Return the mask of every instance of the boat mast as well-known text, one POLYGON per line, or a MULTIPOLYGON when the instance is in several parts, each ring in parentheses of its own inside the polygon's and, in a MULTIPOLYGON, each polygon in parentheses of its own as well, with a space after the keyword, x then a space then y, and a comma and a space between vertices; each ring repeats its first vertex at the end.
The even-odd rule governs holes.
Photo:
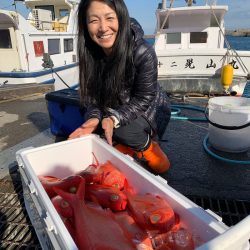
POLYGON ((14 0, 12 6, 14 6, 16 15, 16 20, 18 25, 19 23, 19 19, 17 10, 16 1, 17 1, 19 0, 14 0))
POLYGON ((162 0, 162 9, 166 9, 167 7, 167 2, 166 4, 167 0, 162 0))
POLYGON ((206 5, 212 5, 216 5, 217 4, 217 0, 212 0, 212 1, 207 0, 206 1, 206 5), (208 4, 208 1, 211 3, 208 4))

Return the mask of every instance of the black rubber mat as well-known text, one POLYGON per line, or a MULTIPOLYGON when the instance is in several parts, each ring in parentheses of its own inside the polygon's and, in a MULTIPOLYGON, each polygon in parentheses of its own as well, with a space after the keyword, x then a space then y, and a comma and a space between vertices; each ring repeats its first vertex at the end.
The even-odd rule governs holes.
POLYGON ((27 213, 25 209, 24 201, 22 193, 22 184, 18 172, 13 173, 8 177, 0 180, 0 249, 41 249, 39 242, 34 229, 30 221, 27 213))
POLYGON ((187 195, 188 198, 198 205, 205 209, 209 209, 211 210, 221 217, 224 223, 228 226, 232 226, 236 224, 242 220, 249 215, 250 215, 250 201, 236 200, 228 200, 205 197, 189 196, 187 195))

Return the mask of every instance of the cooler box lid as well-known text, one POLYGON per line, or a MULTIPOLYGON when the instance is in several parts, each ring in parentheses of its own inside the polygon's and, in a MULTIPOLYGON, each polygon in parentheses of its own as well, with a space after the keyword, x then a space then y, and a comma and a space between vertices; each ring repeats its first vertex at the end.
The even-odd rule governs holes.
POLYGON ((50 92, 45 95, 45 99, 48 101, 52 101, 67 104, 80 105, 80 99, 79 95, 78 90, 67 88, 69 89, 64 89, 50 92))

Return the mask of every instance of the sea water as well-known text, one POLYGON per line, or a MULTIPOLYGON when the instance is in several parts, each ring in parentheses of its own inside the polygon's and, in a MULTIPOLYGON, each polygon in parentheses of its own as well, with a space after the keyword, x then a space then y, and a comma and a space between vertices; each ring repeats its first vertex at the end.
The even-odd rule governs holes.
MULTIPOLYGON (((246 51, 250 51, 250 37, 240 37, 230 36, 226 36, 227 39, 230 45, 233 49, 246 51)), ((226 45, 225 46, 226 48, 226 45)))
MULTIPOLYGON (((240 37, 230 36, 226 36, 226 38, 230 45, 232 49, 238 50, 249 51, 250 51, 250 37, 240 37)), ((154 38, 147 38, 146 40, 151 44, 153 45, 154 43, 154 38)), ((226 48, 226 43, 224 47, 226 48)))

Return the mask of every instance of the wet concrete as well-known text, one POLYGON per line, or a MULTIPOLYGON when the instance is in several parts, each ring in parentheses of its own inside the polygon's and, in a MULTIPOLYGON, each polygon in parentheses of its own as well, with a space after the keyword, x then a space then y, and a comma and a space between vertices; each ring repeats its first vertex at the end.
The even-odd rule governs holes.
POLYGON ((37 94, 46 93, 54 90, 54 85, 52 84, 23 84, 21 85, 6 85, 0 86, 0 102, 5 101, 13 100, 14 99, 18 99, 28 95, 33 95, 37 94))
POLYGON ((46 104, 45 98, 43 93, 38 93, 31 96, 24 96, 21 98, 7 101, 0 103, 0 151, 4 150, 13 146, 49 128, 49 117, 46 104))

